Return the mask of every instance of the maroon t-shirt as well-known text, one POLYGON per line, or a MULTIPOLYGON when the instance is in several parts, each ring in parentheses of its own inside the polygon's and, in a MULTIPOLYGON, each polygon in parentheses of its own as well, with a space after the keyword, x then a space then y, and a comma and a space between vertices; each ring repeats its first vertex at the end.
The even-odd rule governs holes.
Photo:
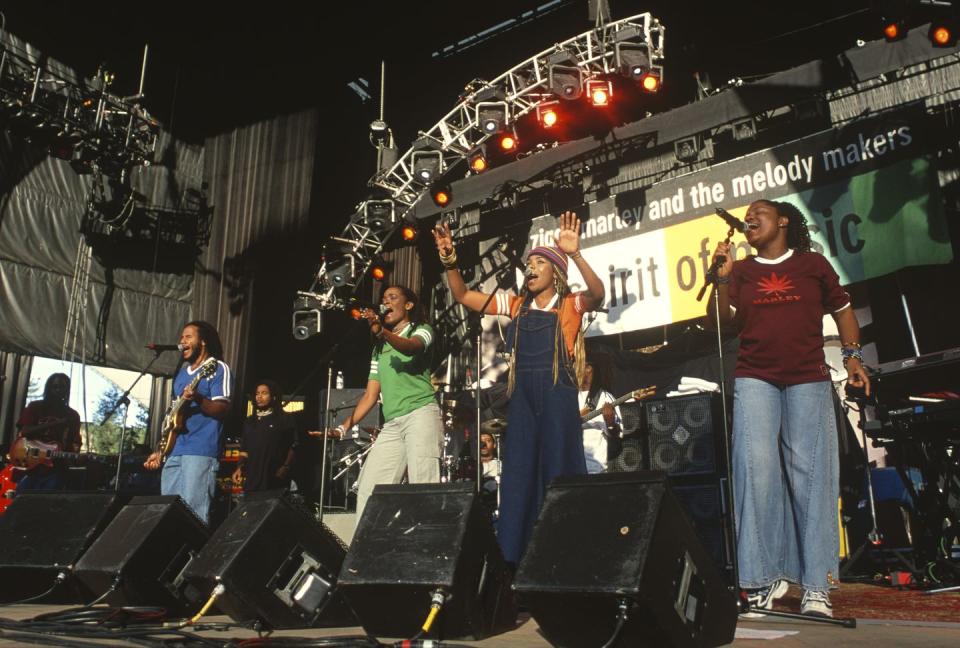
POLYGON ((742 326, 736 376, 757 378, 776 384, 789 385, 830 380, 823 352, 823 315, 840 310, 851 302, 849 296, 839 283, 839 277, 824 257, 818 253, 793 251, 787 258, 775 263, 765 263, 753 255, 736 262, 730 277, 728 294, 742 326))
POLYGON ((81 441, 80 429, 81 425, 79 414, 68 406, 57 403, 49 403, 41 400, 29 403, 22 411, 17 424, 18 430, 27 427, 31 427, 63 420, 63 424, 57 424, 43 430, 38 436, 39 440, 48 443, 59 443, 62 450, 71 451, 75 448, 79 448, 81 441))

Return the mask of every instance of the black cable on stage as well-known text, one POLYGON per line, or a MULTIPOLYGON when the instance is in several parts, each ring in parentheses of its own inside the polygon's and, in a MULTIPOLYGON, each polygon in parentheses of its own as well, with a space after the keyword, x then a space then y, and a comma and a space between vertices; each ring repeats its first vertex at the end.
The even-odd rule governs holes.
POLYGON ((348 636, 341 636, 317 638, 283 637, 262 637, 243 640, 229 644, 240 648, 270 648, 274 647, 293 648, 378 648, 385 646, 373 638, 362 635, 350 635, 348 636))
POLYGON ((611 636, 603 646, 602 648, 612 648, 616 642, 628 617, 628 613, 629 603, 628 599, 621 598, 618 603, 618 613, 616 625, 611 636))
POLYGON ((61 571, 57 575, 52 585, 47 590, 40 594, 16 601, 4 604, 7 605, 13 605, 29 603, 43 598, 52 593, 61 583, 65 582, 68 576, 65 571, 61 571))

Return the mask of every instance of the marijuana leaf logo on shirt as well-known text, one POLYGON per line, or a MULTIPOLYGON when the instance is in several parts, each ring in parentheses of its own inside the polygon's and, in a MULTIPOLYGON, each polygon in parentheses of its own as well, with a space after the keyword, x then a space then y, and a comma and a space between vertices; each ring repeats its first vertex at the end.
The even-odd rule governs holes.
POLYGON ((758 283, 759 291, 767 295, 784 294, 794 289, 794 285, 787 275, 779 278, 774 271, 769 278, 762 278, 758 283))

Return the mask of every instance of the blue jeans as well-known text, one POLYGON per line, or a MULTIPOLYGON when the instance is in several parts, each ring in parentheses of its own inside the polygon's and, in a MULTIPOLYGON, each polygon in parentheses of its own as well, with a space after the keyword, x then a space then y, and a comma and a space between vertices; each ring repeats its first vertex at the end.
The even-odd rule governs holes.
POLYGON ((826 381, 781 387, 754 378, 737 378, 735 383, 733 423, 733 469, 740 586, 748 589, 764 587, 782 578, 814 591, 828 591, 831 579, 838 574, 838 512, 839 480, 837 431, 830 382, 826 381))
POLYGON ((168 458, 164 465, 161 477, 161 495, 178 495, 204 523, 209 523, 209 509, 215 490, 217 473, 219 466, 219 458, 194 455, 176 455, 168 458))

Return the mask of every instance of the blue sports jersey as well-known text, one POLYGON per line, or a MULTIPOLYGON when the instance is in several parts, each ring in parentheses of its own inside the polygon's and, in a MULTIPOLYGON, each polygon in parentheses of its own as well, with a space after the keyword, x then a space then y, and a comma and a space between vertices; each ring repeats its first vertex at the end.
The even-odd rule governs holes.
MULTIPOLYGON (((213 457, 220 457, 221 434, 223 426, 222 421, 204 414, 200 409, 199 403, 194 401, 184 405, 182 411, 185 417, 185 429, 179 435, 170 456, 183 455, 191 455, 213 457)), ((195 390, 205 398, 212 400, 230 400, 231 392, 231 373, 229 367, 221 361, 217 361, 217 369, 213 376, 200 380, 195 390)), ((199 370, 192 370, 188 364, 184 364, 178 372, 173 383, 174 399, 180 395, 199 370)))

